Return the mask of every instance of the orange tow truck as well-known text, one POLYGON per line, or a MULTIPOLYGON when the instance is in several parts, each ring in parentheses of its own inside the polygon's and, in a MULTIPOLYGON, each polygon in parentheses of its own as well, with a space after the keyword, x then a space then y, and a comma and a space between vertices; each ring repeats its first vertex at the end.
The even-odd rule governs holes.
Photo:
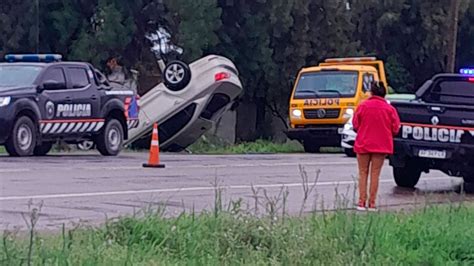
POLYGON ((373 57, 355 57, 351 58, 334 58, 328 59, 316 66, 300 69, 290 98, 289 111, 290 126, 286 133, 289 139, 296 140, 302 143, 306 152, 314 153, 319 152, 321 147, 339 147, 341 142, 341 133, 345 124, 353 115, 356 107, 369 96, 370 83, 375 80, 383 82, 388 88, 383 61, 373 57))

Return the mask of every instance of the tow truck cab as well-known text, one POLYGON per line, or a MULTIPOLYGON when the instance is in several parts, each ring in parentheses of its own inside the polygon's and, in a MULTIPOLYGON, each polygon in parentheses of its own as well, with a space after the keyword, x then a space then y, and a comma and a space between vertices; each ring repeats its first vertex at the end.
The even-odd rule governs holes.
POLYGON ((383 82, 388 88, 383 61, 373 57, 361 57, 357 58, 338 58, 328 59, 316 66, 300 69, 290 98, 289 111, 289 117, 290 123, 287 135, 290 139, 298 141, 303 144, 306 152, 318 152, 321 146, 339 146, 341 142, 341 135, 344 125, 353 114, 356 108, 361 102, 369 97, 370 83, 375 80, 383 82))

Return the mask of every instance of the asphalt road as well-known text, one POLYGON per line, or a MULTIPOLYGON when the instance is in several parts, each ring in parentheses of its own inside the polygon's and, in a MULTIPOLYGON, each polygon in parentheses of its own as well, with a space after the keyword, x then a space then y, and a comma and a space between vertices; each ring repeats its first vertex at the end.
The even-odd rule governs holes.
MULTIPOLYGON (((118 157, 103 157, 94 153, 87 154, 70 154, 31 158, 12 158, 0 155, 0 229, 27 228, 24 218, 28 219, 31 209, 41 206, 40 218, 37 227, 43 229, 50 229, 82 223, 97 225, 110 218, 126 215, 139 214, 146 209, 162 209, 167 216, 180 214, 183 210, 192 211, 213 210, 216 200, 216 189, 221 192, 223 205, 240 200, 245 209, 253 213, 262 214, 268 203, 276 202, 276 206, 281 206, 285 197, 285 212, 298 215, 304 203, 303 181, 300 166, 308 173, 309 187, 317 177, 316 171, 320 171, 315 188, 307 197, 304 212, 327 210, 337 208, 353 208, 356 170, 356 161, 341 154, 247 155, 210 156, 162 154, 161 158, 166 167, 165 169, 146 169, 141 166, 147 159, 148 153, 123 153, 118 157), (282 196, 282 186, 288 193, 287 197, 282 196)), ((433 172, 422 177, 416 190, 405 190, 396 188, 391 175, 391 168, 387 165, 383 172, 380 183, 379 203, 381 210, 407 208, 430 202, 440 203, 460 200, 464 196, 456 192, 462 180, 449 177, 439 172, 433 172)), ((466 195, 466 200, 472 200, 471 195, 466 195)), ((280 207, 279 212, 284 210, 280 207)))

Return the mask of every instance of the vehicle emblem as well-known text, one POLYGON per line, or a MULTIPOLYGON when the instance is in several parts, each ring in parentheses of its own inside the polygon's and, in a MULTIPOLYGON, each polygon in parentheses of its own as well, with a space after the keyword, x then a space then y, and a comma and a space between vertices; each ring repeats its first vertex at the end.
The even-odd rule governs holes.
POLYGON ((439 122, 440 122, 438 117, 437 116, 433 116, 435 117, 432 117, 431 121, 434 126, 435 124, 435 126, 439 124, 439 122))
POLYGON ((326 110, 322 109, 319 109, 317 112, 317 117, 320 118, 324 118, 326 115, 326 110))
POLYGON ((50 101, 49 100, 46 104, 45 108, 46 110, 46 118, 48 119, 52 119, 54 117, 55 109, 54 103, 50 101))

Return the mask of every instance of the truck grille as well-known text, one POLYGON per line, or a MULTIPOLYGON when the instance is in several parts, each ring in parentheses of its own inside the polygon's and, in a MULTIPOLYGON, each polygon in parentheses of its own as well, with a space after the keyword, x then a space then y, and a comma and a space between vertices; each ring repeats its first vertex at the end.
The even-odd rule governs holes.
POLYGON ((340 113, 340 109, 305 109, 304 111, 303 109, 304 115, 304 117, 307 119, 334 119, 339 117, 340 113))

